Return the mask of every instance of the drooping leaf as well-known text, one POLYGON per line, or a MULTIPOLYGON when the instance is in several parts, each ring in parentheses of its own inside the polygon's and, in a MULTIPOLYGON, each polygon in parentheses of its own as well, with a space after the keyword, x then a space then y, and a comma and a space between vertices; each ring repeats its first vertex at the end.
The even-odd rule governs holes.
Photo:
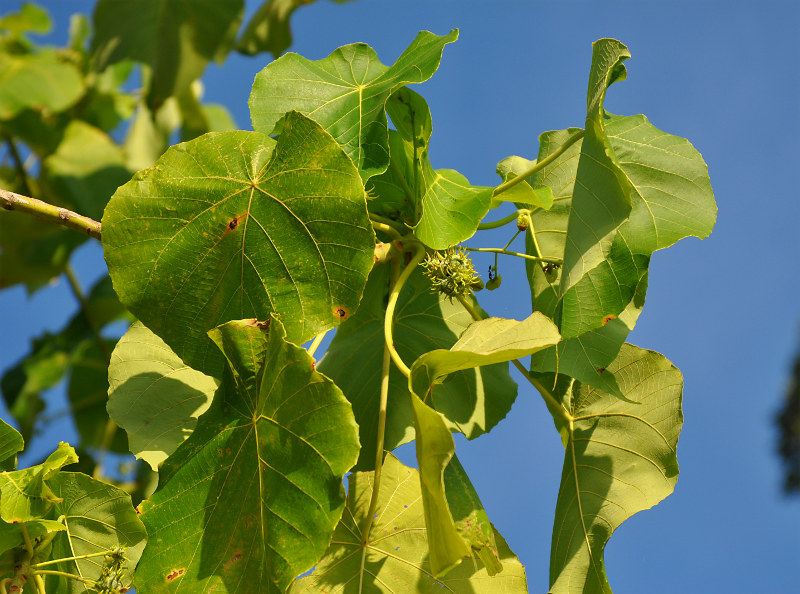
POLYGON ((65 130, 63 138, 54 153, 43 160, 42 165, 45 192, 49 202, 67 207, 93 219, 99 219, 108 200, 118 187, 130 179, 132 173, 125 167, 125 160, 121 150, 108 135, 101 130, 76 119, 70 123, 65 130))
POLYGON ((141 506, 151 542, 137 571, 137 586, 144 591, 165 590, 235 592, 259 583, 260 592, 283 592, 294 577, 314 566, 322 556, 344 508, 343 476, 358 459, 358 432, 350 405, 335 384, 313 369, 313 361, 305 350, 284 340, 285 331, 274 316, 266 322, 241 320, 227 323, 209 332, 231 366, 213 403, 192 434, 161 467, 159 490, 141 506))
POLYGON ((434 384, 440 385, 446 376, 457 371, 498 363, 503 363, 527 356, 558 343, 560 336, 557 328, 551 320, 539 312, 535 312, 523 321, 498 318, 490 318, 474 322, 467 328, 456 343, 448 350, 440 349, 427 352, 413 362, 409 379, 409 389, 426 400, 433 396, 434 384))
MULTIPOLYGON (((339 328, 317 369, 332 378, 350 400, 359 426, 362 452, 357 469, 374 469, 380 380, 384 341, 384 321, 390 266, 380 265, 373 268, 361 305, 355 315, 339 328)), ((436 349, 449 349, 473 320, 469 313, 456 301, 451 301, 431 291, 430 285, 421 272, 415 270, 400 295, 396 308, 393 338, 396 350, 404 361, 411 363, 424 353, 436 349)), ((447 382, 437 387, 432 402, 437 411, 442 413, 449 429, 463 433, 470 440, 492 429, 508 412, 516 397, 517 385, 509 376, 507 363, 455 372, 447 382)), ((393 365, 390 372, 387 419, 384 447, 390 451, 414 438, 414 419, 409 396, 407 379, 393 365)))
POLYGON ((45 110, 54 113, 66 110, 77 102, 85 91, 83 79, 80 72, 74 65, 60 60, 55 51, 45 50, 37 54, 2 54, 0 61, 0 120, 8 120, 26 109, 45 110))
POLYGON ((365 44, 354 44, 342 47, 322 60, 312 61, 292 53, 283 56, 271 63, 256 76, 249 102, 254 130, 272 134, 288 110, 299 110, 321 124, 337 141, 356 165, 364 181, 384 171, 389 163, 387 123, 385 105, 392 92, 404 85, 420 83, 430 78, 438 67, 445 45, 457 39, 457 30, 445 36, 438 36, 428 32, 421 32, 391 67, 383 65, 372 48, 365 44))
MULTIPOLYGON (((64 522, 65 530, 57 532, 53 540, 51 557, 66 558, 97 553, 119 547, 124 547, 126 557, 121 581, 124 588, 130 588, 133 581, 133 573, 147 542, 147 534, 144 526, 132 505, 130 495, 123 490, 80 473, 70 472, 60 472, 50 481, 54 494, 60 499, 55 503, 51 516, 64 522)), ((103 556, 61 562, 57 565, 58 569, 92 580, 97 580, 100 576, 104 561, 103 556)), ((46 586, 48 591, 81 594, 87 591, 86 586, 78 581, 57 576, 47 576, 46 586)))
POLYGON ((616 375, 620 389, 629 402, 581 383, 564 384, 565 390, 561 397, 567 411, 574 419, 571 425, 558 416, 554 418, 565 440, 566 454, 556 509, 551 549, 550 580, 552 594, 582 592, 589 594, 610 592, 603 561, 603 550, 614 530, 629 517, 658 503, 672 492, 678 476, 676 446, 682 423, 681 401, 682 379, 680 372, 662 355, 626 344, 608 370, 616 375))
POLYGON ((140 322, 136 322, 120 340, 113 352, 108 372, 109 389, 108 410, 110 416, 127 432, 130 450, 136 457, 145 461, 155 470, 193 431, 198 419, 208 408, 218 385, 217 381, 185 365, 161 339, 140 322))
POLYGON ((435 578, 431 569, 418 471, 401 464, 393 455, 388 454, 383 466, 375 516, 368 535, 363 534, 374 482, 373 472, 357 472, 350 475, 346 510, 334 534, 331 546, 312 574, 294 581, 290 594, 333 592, 416 592, 423 594, 446 592, 462 594, 503 592, 509 594, 528 592, 524 569, 500 535, 493 530, 503 571, 492 578, 480 561, 466 561, 439 579, 435 578), (366 543, 365 562, 362 571, 362 541, 366 543))
POLYGON ((22 435, 15 429, 0 418, 0 471, 12 471, 16 469, 17 458, 16 454, 22 450, 24 446, 22 435))
POLYGON ((470 549, 456 528, 449 506, 445 492, 444 472, 455 452, 454 440, 441 415, 422 401, 416 394, 412 393, 411 398, 414 415, 416 455, 418 463, 431 570, 434 576, 440 577, 456 566, 470 553, 470 549))
POLYGON ((179 94, 201 76, 209 61, 222 62, 231 48, 242 17, 244 5, 243 0, 193 0, 189 2, 175 2, 171 0, 143 0, 120 3, 115 0, 100 0, 95 6, 93 14, 93 29, 95 33, 92 42, 93 66, 99 73, 111 64, 126 60, 133 60, 147 64, 153 73, 147 91, 147 105, 152 110, 157 110, 168 97, 179 94))
POLYGON ((290 341, 303 342, 320 332, 336 326, 356 310, 374 258, 374 235, 368 217, 363 187, 354 165, 330 136, 319 125, 295 111, 286 118, 286 124, 277 142, 262 133, 244 131, 213 133, 169 149, 153 168, 141 172, 115 193, 104 214, 103 244, 114 286, 122 301, 187 364, 212 376, 220 373, 223 364, 221 355, 204 334, 207 330, 229 320, 251 317, 266 318, 271 311, 282 315, 290 341))

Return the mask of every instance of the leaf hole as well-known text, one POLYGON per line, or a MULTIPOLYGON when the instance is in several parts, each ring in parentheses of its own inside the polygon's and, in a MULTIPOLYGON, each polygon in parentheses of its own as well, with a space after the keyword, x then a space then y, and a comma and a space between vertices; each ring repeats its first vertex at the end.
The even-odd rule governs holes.
POLYGON ((343 306, 334 306, 333 311, 334 316, 338 318, 343 321, 347 319, 350 315, 348 309, 343 306))

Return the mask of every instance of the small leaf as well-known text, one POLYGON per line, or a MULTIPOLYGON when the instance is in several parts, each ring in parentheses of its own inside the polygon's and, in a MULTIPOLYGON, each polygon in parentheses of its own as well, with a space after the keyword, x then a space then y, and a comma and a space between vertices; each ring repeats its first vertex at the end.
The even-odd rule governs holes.
POLYGON ((313 361, 304 349, 285 341, 285 331, 275 316, 265 322, 246 320, 229 322, 208 332, 230 365, 212 407, 202 416, 194 432, 161 467, 159 489, 142 505, 143 519, 154 546, 148 547, 137 571, 137 587, 143 591, 168 590, 240 592, 257 583, 261 592, 284 592, 293 578, 314 566, 322 556, 344 508, 345 499, 342 478, 359 456, 358 432, 349 403, 332 381, 313 370, 313 361))
POLYGON ((551 550, 550 575, 551 592, 555 594, 581 592, 589 594, 610 592, 603 561, 604 547, 615 529, 630 516, 655 505, 672 492, 678 476, 676 446, 683 419, 681 411, 682 378, 680 372, 660 354, 626 344, 608 370, 616 376, 620 389, 628 401, 577 382, 564 387, 561 397, 574 421, 571 426, 557 416, 556 423, 565 438, 566 454, 556 509, 551 550))
POLYGON ((456 30, 444 37, 422 31, 391 67, 383 65, 372 48, 362 43, 341 47, 324 59, 312 61, 292 53, 284 55, 271 63, 256 76, 249 102, 254 130, 273 135, 286 112, 297 109, 315 120, 335 138, 356 165, 364 181, 386 170, 389 163, 388 134, 385 105, 392 92, 406 84, 419 83, 429 79, 439 66, 444 46, 458 39, 456 30))
POLYGON ((528 592, 524 569, 500 535, 492 527, 492 536, 497 544, 498 556, 503 569, 501 574, 492 577, 481 561, 467 561, 440 578, 433 577, 427 541, 419 475, 415 469, 404 466, 393 455, 387 454, 383 466, 375 516, 368 535, 363 532, 374 483, 373 472, 350 473, 346 510, 335 532, 329 549, 312 574, 296 580, 290 590, 291 594, 358 591, 369 592, 417 592, 421 594, 437 594, 444 591, 458 594, 493 593, 520 594, 528 592))
MULTIPOLYGON (((527 181, 523 181, 492 198, 496 201, 506 201, 521 205, 535 206, 547 210, 552 208, 554 197, 552 189, 546 186, 541 188, 533 189, 527 181)), ((517 156, 510 156, 497 164, 497 173, 505 182, 518 177, 533 166, 536 162, 517 156)))
POLYGON ((338 325, 356 310, 374 258, 374 239, 360 177, 349 158, 320 126, 300 113, 291 113, 277 142, 262 133, 244 131, 211 133, 169 149, 152 168, 139 173, 115 193, 104 214, 103 246, 114 286, 122 301, 188 365, 211 376, 221 373, 223 359, 204 332, 228 320, 255 317, 263 320, 272 312, 282 315, 290 340, 301 342, 338 325))
POLYGON ((185 365, 157 335, 137 321, 120 340, 113 352, 108 370, 109 392, 108 413, 128 435, 130 451, 137 457, 147 462, 154 471, 192 432, 199 418, 208 408, 220 382, 185 365))
POLYGON ((24 447, 24 442, 22 436, 19 432, 0 418, 0 471, 12 471, 16 469, 17 458, 16 454, 22 451, 24 447))

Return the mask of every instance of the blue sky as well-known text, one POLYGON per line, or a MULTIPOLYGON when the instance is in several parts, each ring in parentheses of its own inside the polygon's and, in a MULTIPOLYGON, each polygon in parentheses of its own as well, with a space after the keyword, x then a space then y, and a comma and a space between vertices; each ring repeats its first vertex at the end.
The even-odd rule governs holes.
MULTIPOLYGON (((797 178, 800 161, 800 4, 796 2, 572 2, 360 0, 342 5, 324 1, 299 10, 293 19, 294 51, 317 60, 341 45, 362 40, 375 48, 384 63, 391 63, 422 28, 441 34, 459 27, 461 40, 446 47, 440 71, 428 82, 414 88, 428 99, 435 125, 430 154, 435 167, 457 169, 475 184, 496 185, 495 164, 511 153, 534 158, 540 131, 583 125, 592 41, 614 36, 629 46, 628 79, 610 89, 605 109, 623 115, 643 113, 660 129, 689 139, 707 161, 719 209, 717 226, 708 240, 688 239, 652 258, 647 304, 629 342, 664 353, 684 373, 684 426, 678 450, 681 473, 675 493, 655 508, 632 517, 614 534, 605 551, 610 584, 617 594, 798 592, 800 588, 800 501, 782 497, 773 418, 780 405, 792 358, 800 344, 800 249, 797 242, 800 206, 797 178)), ((538 394, 523 385, 511 415, 490 434, 470 443, 457 438, 457 450, 495 524, 526 566, 530 592, 546 592, 552 520, 564 451, 538 394)), ((29 338, 58 327, 77 308, 64 280, 28 299, 20 288, 0 292, 0 367, 10 366, 27 351, 29 338)), ((270 57, 245 58, 233 55, 223 66, 211 65, 205 78, 207 100, 226 104, 242 129, 250 129, 247 99, 253 78, 270 57)), ((522 319, 530 310, 521 285, 511 282, 515 262, 507 262, 502 290, 479 295, 483 306, 493 315, 522 319)), ((100 246, 93 244, 79 250, 75 268, 87 288, 103 271, 100 246)), ((90 2, 44 2, 56 17, 55 43, 65 39, 68 13, 89 10, 90 2)), ((74 429, 62 425, 37 439, 37 455, 74 435, 74 429)), ((17 0, 3 2, 4 12, 20 4, 17 0)), ((414 460, 406 448, 403 459, 414 460)))

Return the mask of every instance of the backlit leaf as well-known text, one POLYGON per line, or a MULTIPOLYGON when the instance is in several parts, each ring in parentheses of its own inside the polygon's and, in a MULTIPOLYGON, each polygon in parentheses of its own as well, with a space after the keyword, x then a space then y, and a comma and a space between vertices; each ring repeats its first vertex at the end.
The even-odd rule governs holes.
POLYGON ((313 369, 313 361, 305 350, 284 340, 285 332, 274 316, 265 322, 243 320, 226 323, 209 333, 228 361, 229 369, 210 409, 202 416, 194 432, 161 467, 159 490, 141 506, 150 541, 137 572, 137 587, 145 591, 189 591, 242 592, 259 583, 259 592, 283 592, 295 577, 314 566, 322 556, 344 508, 345 499, 342 478, 358 458, 358 432, 350 405, 335 384, 313 369))
POLYGON ((574 420, 571 426, 558 416, 556 423, 565 439, 566 453, 556 509, 551 549, 550 580, 552 594, 582 592, 588 594, 611 592, 605 573, 603 551, 614 530, 630 516, 655 505, 672 492, 678 476, 676 446, 683 419, 681 409, 682 378, 680 372, 660 354, 626 344, 608 370, 616 376, 621 391, 629 401, 625 401, 579 382, 566 386, 561 400, 574 420))
POLYGON ((502 592, 508 594, 527 593, 527 587, 524 569, 500 535, 493 531, 503 572, 493 578, 479 560, 468 560, 437 580, 431 570, 418 471, 401 464, 393 455, 388 454, 383 464, 376 514, 368 535, 363 531, 374 484, 373 472, 357 472, 350 475, 346 510, 334 534, 331 545, 322 561, 311 575, 295 580, 290 594, 334 592, 350 593, 363 592, 437 594, 443 592, 465 594, 502 592), (365 554, 363 571, 361 567, 362 550, 365 554))
POLYGON ((207 411, 219 382, 185 365, 161 339, 140 322, 136 322, 120 340, 113 352, 108 370, 109 389, 108 414, 127 432, 130 450, 136 457, 146 461, 155 470, 191 434, 201 414, 207 411))
POLYGON ((84 82, 80 72, 74 65, 60 60, 55 51, 46 50, 36 54, 24 54, 18 55, 3 53, 0 62, 0 120, 8 120, 26 109, 45 110, 52 112, 60 112, 72 106, 84 93, 84 82))
POLYGON ((16 454, 22 450, 24 446, 23 438, 19 432, 0 418, 0 471, 11 471, 16 469, 17 458, 16 454))
POLYGON ((368 217, 363 187, 356 168, 330 136, 313 121, 296 112, 291 113, 277 142, 262 133, 246 131, 211 133, 169 149, 152 168, 141 172, 115 193, 104 214, 103 244, 114 286, 121 299, 144 324, 163 339, 185 363, 212 376, 221 373, 222 357, 204 333, 227 320, 254 317, 265 320, 271 311, 282 315, 289 339, 300 343, 339 324, 356 310, 374 258, 374 235, 368 217))

